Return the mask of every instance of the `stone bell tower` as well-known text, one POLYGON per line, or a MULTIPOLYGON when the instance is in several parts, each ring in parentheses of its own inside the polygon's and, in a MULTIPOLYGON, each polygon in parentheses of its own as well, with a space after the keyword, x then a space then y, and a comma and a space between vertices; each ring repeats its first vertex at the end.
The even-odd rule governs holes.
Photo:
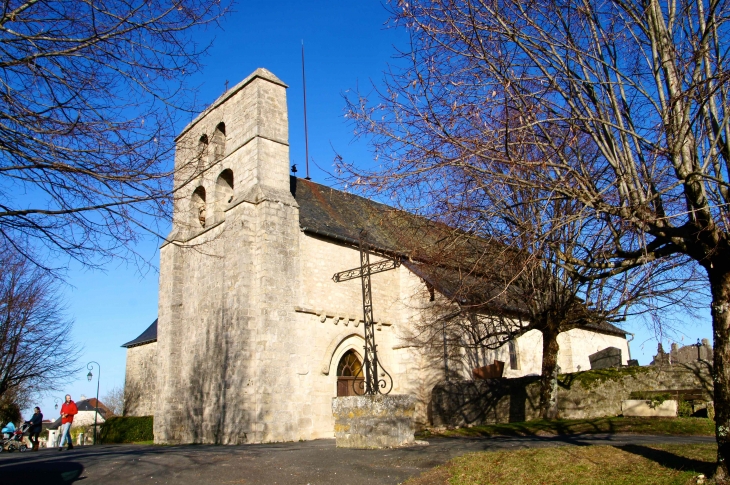
POLYGON ((291 394, 297 392, 295 362, 288 357, 302 340, 288 317, 296 302, 299 272, 298 255, 299 209, 289 190, 289 154, 286 85, 270 72, 260 68, 214 102, 181 132, 177 139, 173 230, 160 251, 157 398, 154 426, 156 443, 213 443, 230 444, 298 439, 291 425, 304 417, 305 410, 291 402, 291 394))

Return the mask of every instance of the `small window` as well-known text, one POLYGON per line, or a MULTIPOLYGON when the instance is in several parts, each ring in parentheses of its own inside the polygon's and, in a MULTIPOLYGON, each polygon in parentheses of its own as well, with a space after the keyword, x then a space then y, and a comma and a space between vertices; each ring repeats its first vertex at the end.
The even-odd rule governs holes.
POLYGON ((515 370, 519 370, 519 363, 517 349, 517 344, 515 340, 509 340, 508 345, 509 353, 510 369, 515 370))

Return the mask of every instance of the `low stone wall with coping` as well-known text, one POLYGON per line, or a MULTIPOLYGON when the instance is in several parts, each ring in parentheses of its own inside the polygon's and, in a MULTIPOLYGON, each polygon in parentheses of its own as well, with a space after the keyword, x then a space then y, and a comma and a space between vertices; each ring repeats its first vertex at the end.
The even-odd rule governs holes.
MULTIPOLYGON (((559 417, 565 419, 588 419, 622 415, 621 402, 630 399, 631 392, 644 391, 702 389, 707 401, 711 401, 713 387, 709 364, 705 362, 664 366, 626 367, 619 369, 606 369, 559 375, 558 405, 559 417)), ((434 426, 461 426, 518 422, 539 419, 539 376, 531 376, 513 379, 442 381, 434 387, 429 408, 429 421, 434 426)))

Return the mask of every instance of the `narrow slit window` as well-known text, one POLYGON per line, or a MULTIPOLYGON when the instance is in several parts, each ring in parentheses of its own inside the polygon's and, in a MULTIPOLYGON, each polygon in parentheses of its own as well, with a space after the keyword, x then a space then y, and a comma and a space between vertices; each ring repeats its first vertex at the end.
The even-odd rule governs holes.
POLYGON ((515 370, 519 370, 519 364, 516 341, 510 340, 508 344, 509 353, 510 369, 515 370))

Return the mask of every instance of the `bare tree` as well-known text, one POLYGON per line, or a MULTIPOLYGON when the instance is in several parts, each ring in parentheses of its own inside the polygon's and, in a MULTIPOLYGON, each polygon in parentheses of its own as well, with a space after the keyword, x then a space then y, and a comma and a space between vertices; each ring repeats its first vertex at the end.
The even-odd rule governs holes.
MULTIPOLYGON (((452 166, 444 175, 448 180, 448 189, 420 196, 427 197, 434 215, 451 222, 452 230, 435 238, 403 238, 421 242, 422 246, 413 250, 409 265, 433 288, 438 289, 445 299, 430 298, 435 303, 424 307, 413 338, 423 347, 437 348, 440 340, 448 340, 448 346, 461 348, 471 366, 485 365, 486 361, 479 356, 486 350, 496 350, 527 332, 537 330, 542 334, 542 364, 540 406, 542 416, 547 419, 557 418, 558 335, 573 329, 606 331, 608 323, 622 321, 628 316, 648 313, 665 316, 679 308, 691 311, 697 306, 697 295, 702 294, 698 276, 679 258, 656 261, 610 277, 594 278, 594 274, 601 271, 562 261, 559 255, 580 250, 593 253, 595 240, 590 233, 584 234, 579 220, 572 218, 577 203, 563 198, 545 197, 533 190, 488 184, 476 174, 452 166), (468 233, 455 226, 469 227, 468 233)), ((380 172, 380 188, 388 185, 387 174, 380 172)), ((405 242, 400 246, 413 248, 415 244, 405 242)), ((368 180, 361 173, 360 180, 368 180)))
POLYGON ((105 406, 110 410, 113 415, 118 416, 122 416, 123 412, 124 404, 124 388, 120 386, 116 386, 110 390, 102 397, 102 401, 105 406))
POLYGON ((413 44, 402 70, 393 70, 377 107, 360 100, 352 113, 374 137, 380 160, 402 176, 446 165, 471 166, 485 178, 538 189, 578 202, 576 213, 601 241, 595 253, 560 253, 561 260, 600 271, 593 276, 599 279, 676 254, 704 268, 711 295, 714 338, 716 433, 718 444, 718 479, 727 479, 730 450, 730 244, 728 229, 730 194, 730 126, 728 122, 728 2, 720 0, 678 1, 644 0, 577 0, 524 2, 517 0, 420 0, 391 3, 394 21, 409 30, 413 44), (530 144, 548 156, 536 160, 512 156, 514 130, 522 133, 517 142, 530 144), (499 122, 506 111, 520 124, 513 126, 499 122), (502 158, 492 160, 497 147, 504 147, 502 158))
POLYGON ((41 269, 15 253, 3 252, 0 256, 0 400, 10 397, 17 398, 59 389, 78 368, 76 367, 79 350, 74 345, 70 338, 72 323, 66 316, 57 289, 58 282, 41 269))
POLYGON ((562 260, 562 254, 595 253, 602 241, 585 228, 583 219, 575 217, 577 203, 561 197, 549 197, 532 190, 518 190, 513 186, 501 191, 492 185, 486 198, 489 206, 476 208, 485 231, 497 235, 506 243, 518 247, 528 255, 521 269, 510 284, 510 289, 525 306, 531 327, 542 333, 542 375, 540 399, 541 412, 544 418, 557 418, 557 380, 558 334, 576 328, 605 329, 607 323, 623 322, 628 315, 652 314, 665 316, 681 309, 692 312, 696 308, 701 291, 693 268, 684 266, 682 258, 666 258, 628 270, 619 275, 596 277, 602 271, 562 260))
POLYGON ((65 255, 86 264, 98 264, 100 260, 119 255, 130 256, 130 247, 145 230, 156 232, 155 223, 169 219, 173 142, 179 108, 194 108, 185 80, 200 69, 200 59, 207 46, 196 43, 196 35, 226 12, 228 2, 216 0, 181 0, 169 2, 131 0, 99 1, 17 0, 4 2, 0 11, 0 242, 40 264, 48 263, 42 258, 35 259, 34 254, 65 255))

